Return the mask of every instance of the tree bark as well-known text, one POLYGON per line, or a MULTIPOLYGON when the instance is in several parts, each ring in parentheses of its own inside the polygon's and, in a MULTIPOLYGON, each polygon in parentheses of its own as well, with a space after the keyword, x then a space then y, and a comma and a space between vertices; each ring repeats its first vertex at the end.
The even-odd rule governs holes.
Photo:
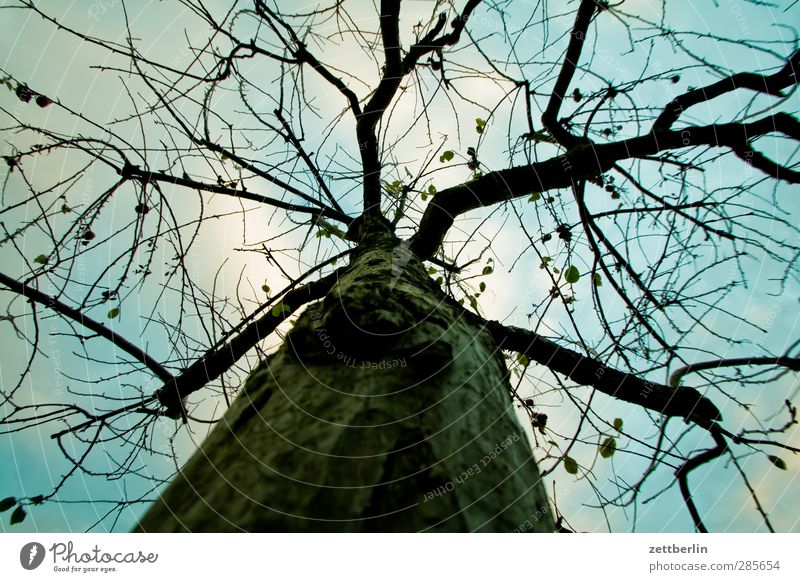
POLYGON ((310 305, 287 336, 284 346, 255 369, 226 415, 138 525, 138 531, 554 531, 545 491, 526 436, 516 419, 508 388, 508 374, 501 352, 489 333, 459 315, 461 310, 442 294, 408 246, 386 231, 367 235, 352 258, 350 267, 323 301, 310 305))

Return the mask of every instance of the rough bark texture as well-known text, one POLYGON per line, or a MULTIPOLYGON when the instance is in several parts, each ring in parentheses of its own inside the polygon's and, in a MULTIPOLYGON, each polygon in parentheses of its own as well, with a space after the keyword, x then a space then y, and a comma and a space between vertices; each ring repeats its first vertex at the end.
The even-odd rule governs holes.
POLYGON ((489 333, 466 321, 430 280, 422 265, 395 236, 382 232, 365 238, 352 260, 352 266, 322 302, 309 306, 287 338, 286 344, 252 373, 242 392, 224 418, 139 525, 139 531, 534 531, 553 531, 554 525, 538 470, 526 438, 513 413, 504 361, 489 333))

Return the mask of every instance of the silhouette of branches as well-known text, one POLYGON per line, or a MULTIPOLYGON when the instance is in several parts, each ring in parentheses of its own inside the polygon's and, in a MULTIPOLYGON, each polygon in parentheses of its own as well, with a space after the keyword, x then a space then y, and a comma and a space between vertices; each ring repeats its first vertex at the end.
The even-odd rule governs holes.
POLYGON ((785 460, 767 451, 795 451, 797 337, 779 337, 788 327, 783 297, 796 293, 800 250, 796 203, 800 133, 796 96, 800 58, 796 32, 785 26, 777 37, 755 25, 771 8, 752 2, 753 30, 743 37, 720 28, 685 28, 668 1, 653 18, 636 6, 593 0, 528 5, 486 0, 436 2, 422 7, 398 0, 381 0, 376 7, 332 0, 308 11, 274 0, 239 1, 219 10, 188 0, 179 9, 182 30, 153 40, 140 22, 169 10, 153 6, 132 19, 130 3, 110 6, 104 36, 84 29, 59 8, 17 0, 2 9, 47 29, 64 46, 78 46, 98 76, 97 87, 83 92, 83 77, 64 89, 10 61, 0 71, 6 90, 0 104, 5 147, 0 218, 4 312, 0 324, 15 346, 4 364, 0 432, 14 438, 46 431, 67 464, 47 492, 16 496, 20 507, 69 501, 64 492, 77 476, 139 483, 124 499, 96 498, 110 509, 96 524, 116 523, 126 508, 146 503, 177 469, 184 449, 219 419, 243 380, 277 345, 295 316, 334 287, 348 254, 358 246, 360 220, 384 220, 429 267, 432 282, 496 339, 515 375, 511 394, 528 419, 537 457, 591 487, 599 509, 636 509, 677 486, 695 529, 707 532, 709 522, 689 486, 689 475, 700 466, 719 471, 727 458, 768 531, 777 528, 752 479, 751 457, 785 470, 785 460), (609 398, 624 404, 638 420, 629 428, 603 410, 609 398), (631 458, 630 469, 615 468, 605 484, 600 462, 631 458))

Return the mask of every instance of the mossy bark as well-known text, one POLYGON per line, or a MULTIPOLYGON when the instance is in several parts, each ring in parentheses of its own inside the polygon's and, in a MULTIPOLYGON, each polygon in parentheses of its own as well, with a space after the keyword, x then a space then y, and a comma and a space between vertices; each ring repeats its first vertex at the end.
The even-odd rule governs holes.
POLYGON ((526 438, 515 417, 508 389, 508 375, 501 353, 487 331, 477 328, 431 281, 422 264, 390 233, 379 233, 362 242, 347 271, 324 300, 308 307, 287 337, 286 344, 251 374, 240 396, 163 495, 144 516, 138 531, 551 531, 554 526, 539 473, 526 438))

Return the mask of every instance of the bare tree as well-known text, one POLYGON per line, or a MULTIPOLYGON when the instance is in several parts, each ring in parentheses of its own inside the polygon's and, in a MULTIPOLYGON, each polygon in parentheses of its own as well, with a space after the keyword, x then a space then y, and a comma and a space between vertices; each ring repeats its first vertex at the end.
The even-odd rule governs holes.
POLYGON ((100 34, 54 4, 13 0, 3 10, 51 33, 54 42, 92 54, 99 85, 62 89, 9 60, 3 70, 4 179, 0 210, 4 337, 15 341, 4 353, 0 430, 12 440, 39 434, 68 461, 64 473, 37 491, 12 491, 0 504, 16 525, 37 505, 66 503, 69 483, 82 479, 124 482, 122 497, 79 499, 103 508, 102 526, 154 502, 137 526, 141 531, 389 531, 569 531, 576 528, 562 502, 571 485, 591 487, 598 510, 630 509, 633 527, 641 504, 678 491, 697 531, 707 530, 692 475, 699 466, 746 490, 764 529, 775 530, 757 479, 769 467, 787 470, 786 452, 796 453, 798 203, 798 36, 788 25, 767 26, 777 14, 797 16, 796 3, 710 6, 706 29, 683 17, 684 5, 588 0, 519 3, 496 0, 367 3, 338 0, 309 5, 261 0, 220 3, 190 0, 132 15, 130 3, 94 3, 88 14, 121 25, 120 35, 100 34), (188 440, 200 447, 182 468, 178 451, 188 440), (159 50, 159 41, 183 47, 172 54, 159 50))

